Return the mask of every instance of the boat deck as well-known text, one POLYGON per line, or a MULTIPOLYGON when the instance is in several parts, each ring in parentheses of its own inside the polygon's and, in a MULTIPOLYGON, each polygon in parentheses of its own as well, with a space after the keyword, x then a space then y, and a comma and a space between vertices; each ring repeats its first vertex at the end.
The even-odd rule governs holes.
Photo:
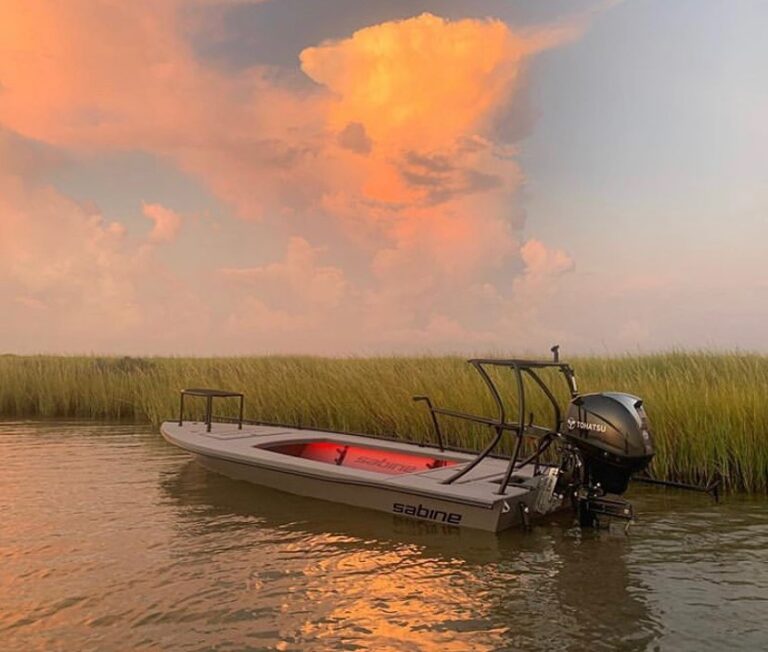
POLYGON ((490 508, 501 502, 529 493, 533 486, 527 485, 533 474, 532 465, 518 470, 503 495, 498 493, 500 483, 508 467, 508 461, 488 456, 468 473, 451 484, 442 484, 445 480, 473 461, 477 455, 440 450, 436 447, 348 434, 273 426, 244 424, 241 430, 236 423, 212 423, 210 433, 205 422, 186 421, 180 426, 177 421, 162 424, 162 434, 170 442, 196 455, 274 471, 347 484, 372 485, 402 492, 490 508), (308 445, 310 454, 302 453, 308 445))

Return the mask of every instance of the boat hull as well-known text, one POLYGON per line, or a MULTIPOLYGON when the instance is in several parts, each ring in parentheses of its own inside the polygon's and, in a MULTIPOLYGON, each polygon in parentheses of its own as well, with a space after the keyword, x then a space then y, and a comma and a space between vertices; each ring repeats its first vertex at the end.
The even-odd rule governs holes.
MULTIPOLYGON (((532 469, 524 469, 516 473, 518 482, 499 495, 500 481, 506 470, 506 460, 495 458, 485 460, 454 484, 444 481, 473 460, 473 455, 441 451, 434 447, 379 440, 363 436, 284 428, 244 425, 241 431, 235 425, 214 423, 209 434, 204 424, 168 422, 161 425, 161 433, 167 441, 191 453, 207 469, 223 475, 296 495, 354 506, 441 525, 497 532, 521 523, 524 513, 533 514, 540 505, 539 478, 533 476, 532 469), (328 443, 330 441, 341 448, 376 451, 387 459, 414 459, 431 460, 421 470, 393 475, 383 470, 380 463, 376 471, 360 468, 359 460, 349 459, 323 462, 275 452, 308 444, 328 443), (442 465, 433 465, 439 459, 442 465)), ((374 461, 372 452, 367 458, 374 461)))
POLYGON ((196 455, 195 460, 209 470, 228 477, 296 495, 314 498, 320 505, 324 501, 334 502, 453 527, 457 526, 495 532, 510 527, 519 521, 519 507, 514 514, 511 506, 504 511, 503 503, 488 508, 470 505, 460 502, 443 500, 430 496, 417 496, 409 492, 386 488, 315 477, 275 470, 203 455, 196 455))

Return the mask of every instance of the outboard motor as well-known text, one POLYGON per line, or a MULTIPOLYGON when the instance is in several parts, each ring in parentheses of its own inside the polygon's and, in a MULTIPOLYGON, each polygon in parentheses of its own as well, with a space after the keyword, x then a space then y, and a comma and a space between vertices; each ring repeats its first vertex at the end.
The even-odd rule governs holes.
POLYGON ((654 455, 653 441, 641 398, 613 391, 575 396, 570 403, 565 422, 565 440, 577 450, 582 465, 579 491, 577 498, 581 525, 596 525, 600 514, 629 520, 633 518, 632 507, 628 502, 618 497, 626 491, 632 474, 648 467, 654 455), (614 494, 617 498, 609 498, 604 494, 614 494))

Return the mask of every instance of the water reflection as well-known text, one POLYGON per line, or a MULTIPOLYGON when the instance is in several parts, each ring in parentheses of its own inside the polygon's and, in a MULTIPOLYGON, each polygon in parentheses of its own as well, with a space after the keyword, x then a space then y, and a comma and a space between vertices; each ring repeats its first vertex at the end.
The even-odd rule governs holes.
POLYGON ((512 531, 498 535, 449 528, 275 492, 210 473, 142 427, 85 424, 0 424, 0 497, 0 639, 2 652, 29 649, 300 650, 366 649, 401 650, 768 649, 764 618, 768 605, 768 511, 763 500, 730 499, 718 507, 699 497, 650 491, 634 495, 642 521, 629 536, 579 531, 567 517, 537 526, 530 534, 512 531))
MULTIPOLYGON (((199 535, 200 509, 226 530, 235 516, 258 525, 264 567, 300 568, 302 589, 292 591, 289 613, 301 612, 302 616, 289 623, 282 612, 280 627, 294 645, 321 641, 328 646, 376 640, 379 649, 469 649, 489 650, 504 649, 583 649, 587 640, 596 648, 645 649, 656 635, 655 621, 643 596, 646 587, 631 576, 627 568, 628 538, 607 533, 585 534, 570 525, 570 516, 560 517, 530 533, 507 532, 500 535, 444 527, 293 496, 224 478, 190 462, 176 473, 169 473, 161 484, 177 505, 192 509, 179 522, 180 536, 199 535), (281 540, 280 558, 270 558, 269 544, 281 540)), ((255 585, 263 588, 271 583, 262 579, 258 567, 252 570, 255 585)))

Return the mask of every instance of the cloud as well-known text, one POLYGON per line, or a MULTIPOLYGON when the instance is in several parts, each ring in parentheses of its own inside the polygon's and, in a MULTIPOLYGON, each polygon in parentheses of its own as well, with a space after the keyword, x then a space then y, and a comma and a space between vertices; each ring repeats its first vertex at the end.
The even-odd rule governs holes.
POLYGON ((490 191, 503 187, 504 182, 501 176, 470 168, 461 168, 451 162, 453 158, 443 154, 432 155, 409 152, 404 157, 403 165, 400 171, 400 175, 411 187, 424 190, 424 201, 429 204, 440 204, 461 195, 490 191))
POLYGON ((534 311, 547 300, 555 289, 559 278, 574 269, 574 262, 568 254, 560 250, 552 249, 535 239, 525 241, 520 250, 521 259, 524 265, 523 273, 515 278, 513 282, 513 291, 516 302, 520 304, 521 310, 534 311))
MULTIPOLYGON (((570 30, 517 34, 501 21, 473 19, 450 21, 426 13, 410 19, 389 22, 359 30, 346 39, 324 43, 301 52, 302 70, 332 93, 325 112, 329 132, 350 124, 360 124, 371 143, 363 161, 337 154, 331 160, 335 168, 348 170, 341 184, 325 195, 323 207, 359 239, 370 242, 372 283, 365 288, 368 325, 378 324, 405 339, 418 339, 416 332, 434 333, 435 318, 462 327, 463 338, 452 328, 451 346, 473 341, 472 332, 482 332, 484 342, 515 296, 512 280, 520 273, 519 219, 514 207, 524 178, 507 141, 493 142, 499 117, 519 91, 525 62, 537 52, 572 37, 570 30), (507 275, 510 287, 498 286, 490 302, 473 288, 493 285, 507 275), (471 315, 477 311, 486 313, 482 328, 471 315)), ((445 342, 449 329, 441 329, 439 341, 445 342)))
POLYGON ((268 297, 270 305, 282 305, 288 310, 292 308, 320 307, 333 309, 339 305, 349 288, 343 271, 339 267, 318 265, 318 259, 323 249, 313 247, 302 237, 292 237, 289 241, 284 259, 279 262, 248 268, 225 268, 219 271, 221 275, 237 283, 263 298, 268 297))
POLYGON ((4 350, 31 353, 45 351, 72 352, 97 352, 168 351, 174 342, 189 351, 202 341, 207 327, 207 307, 139 240, 132 240, 122 222, 106 219, 95 206, 73 201, 28 171, 48 168, 51 154, 35 143, 17 137, 6 139, 0 173, 0 300, 6 308, 0 326, 0 336, 4 350))
POLYGON ((550 249, 540 241, 533 239, 528 241, 522 246, 520 251, 522 259, 525 264, 525 274, 530 277, 544 277, 558 275, 570 271, 573 267, 573 260, 563 251, 550 249))
POLYGON ((25 330, 24 309, 50 309, 57 318, 56 329, 74 336, 99 327, 107 327, 117 334, 138 323, 142 317, 142 307, 131 277, 129 260, 121 253, 124 229, 49 189, 30 187, 16 177, 0 176, 0 278, 4 292, 16 297, 21 310, 7 312, 3 328, 25 330))
POLYGON ((426 13, 411 19, 387 22, 359 30, 349 38, 306 49, 300 55, 303 71, 338 97, 330 112, 330 121, 339 126, 354 122, 363 123, 374 142, 393 148, 407 147, 430 150, 452 145, 462 136, 482 129, 486 121, 501 108, 514 91, 523 58, 546 47, 556 45, 558 38, 555 34, 522 36, 515 34, 503 21, 470 19, 451 21, 426 13))
POLYGON ((252 267, 219 269, 220 287, 231 299, 231 309, 222 326, 227 338, 239 343, 241 352, 244 341, 257 350, 274 353, 285 352, 328 353, 349 352, 350 323, 360 323, 359 290, 349 281, 341 268, 320 263, 326 253, 322 247, 314 247, 302 237, 292 237, 287 244, 284 256, 280 261, 252 267))
POLYGON ((177 237, 182 225, 182 217, 177 213, 159 204, 143 204, 143 215, 153 221, 154 225, 148 237, 150 242, 159 243, 168 243, 173 241, 177 237))
POLYGON ((350 122, 339 133, 337 137, 337 141, 340 146, 344 148, 359 154, 368 154, 371 150, 371 141, 367 134, 364 126, 358 122, 350 122))
MULTIPOLYGON (((262 346, 270 348, 270 336, 283 349, 346 351, 362 347, 401 347, 435 338, 434 347, 460 348, 463 342, 491 342, 502 335, 520 294, 535 302, 535 290, 571 269, 568 257, 534 240, 521 246, 523 217, 518 196, 524 181, 510 133, 498 126, 525 88, 527 62, 543 49, 567 42, 579 31, 561 26, 518 32, 496 19, 449 20, 430 14, 380 23, 301 51, 299 66, 315 85, 299 88, 283 85, 265 65, 225 71, 199 60, 190 43, 190 30, 205 29, 181 0, 139 1, 120 4, 96 0, 73 0, 63 3, 11 0, 0 5, 0 81, 0 126, 64 152, 147 150, 197 177, 255 230, 281 234, 287 248, 278 262, 242 261, 217 273, 207 289, 215 295, 215 319, 238 334, 235 345, 250 348, 249 328, 258 322, 262 346)), ((38 183, 15 188, 4 216, 16 215, 11 257, 2 274, 28 306, 55 303, 64 311, 67 297, 78 296, 72 307, 88 300, 95 330, 107 323, 107 313, 133 333, 160 315, 162 291, 194 297, 186 303, 204 306, 202 296, 153 258, 152 248, 137 246, 121 227, 38 183), (71 237, 66 253, 52 255, 52 236, 65 221, 71 237), (146 272, 159 269, 164 282, 152 284, 146 272)), ((182 217, 163 205, 148 203, 141 210, 154 224, 148 241, 179 249, 174 258, 183 258, 182 217)), ((204 338, 203 326, 187 335, 190 346, 204 338)), ((71 316, 85 332, 87 321, 71 316)))

